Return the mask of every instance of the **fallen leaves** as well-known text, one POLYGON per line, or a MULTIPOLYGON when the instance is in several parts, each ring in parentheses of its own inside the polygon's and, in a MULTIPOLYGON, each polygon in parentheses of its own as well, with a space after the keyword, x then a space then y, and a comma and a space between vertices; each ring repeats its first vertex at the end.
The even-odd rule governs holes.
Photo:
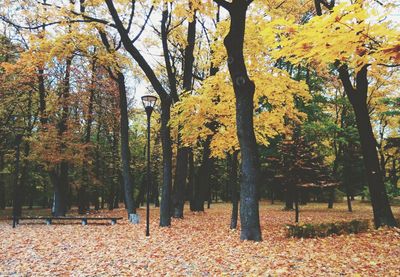
MULTIPOLYGON (((89 223, 86 227, 79 224, 57 224, 51 225, 22 223, 18 228, 12 229, 9 222, 0 221, 0 275, 69 276, 161 276, 168 275, 177 276, 192 275, 196 276, 219 275, 239 276, 248 275, 278 276, 287 275, 310 276, 320 275, 335 276, 339 275, 362 276, 400 276, 400 230, 383 228, 360 234, 311 239, 300 239, 286 238, 285 224, 293 222, 294 216, 293 212, 282 211, 282 205, 270 205, 262 202, 260 213, 263 241, 259 243, 239 241, 240 231, 229 231, 230 204, 216 204, 204 213, 196 213, 186 212, 183 220, 173 220, 171 228, 158 228, 158 209, 151 208, 151 221, 150 238, 145 237, 144 209, 139 209, 141 221, 139 225, 132 225, 125 218, 115 226, 89 223)), ((371 218, 371 208, 365 204, 354 205, 355 213, 348 213, 344 204, 335 205, 334 210, 328 210, 325 204, 311 204, 301 207, 300 219, 304 222, 332 222, 340 220, 371 218)), ((110 212, 104 211, 104 216, 125 216, 125 211, 120 209, 110 212)), ((394 208, 395 214, 400 215, 400 208, 394 208)))

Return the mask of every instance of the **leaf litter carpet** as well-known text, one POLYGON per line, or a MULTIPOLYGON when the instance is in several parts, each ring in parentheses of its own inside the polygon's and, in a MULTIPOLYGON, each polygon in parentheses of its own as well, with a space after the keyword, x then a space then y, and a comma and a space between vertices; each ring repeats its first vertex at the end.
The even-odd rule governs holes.
MULTIPOLYGON (((263 202, 260 207, 260 216, 263 242, 243 242, 239 240, 240 231, 229 231, 231 205, 227 204, 215 204, 203 213, 193 213, 186 210, 184 220, 173 219, 171 228, 158 228, 159 210, 151 207, 151 217, 150 238, 145 238, 145 208, 138 209, 141 221, 139 225, 133 225, 128 222, 124 210, 104 211, 90 216, 123 216, 124 220, 113 226, 107 224, 90 221, 87 226, 81 226, 79 222, 61 223, 47 226, 42 222, 22 221, 18 228, 12 229, 9 221, 0 220, 0 276, 173 276, 340 276, 400 276, 400 229, 383 228, 360 234, 313 239, 295 239, 286 237, 285 224, 293 223, 295 213, 282 210, 282 204, 271 205, 263 202)), ((369 204, 355 204, 353 213, 347 213, 345 204, 335 204, 334 210, 328 210, 325 204, 309 204, 301 207, 300 222, 331 222, 373 217, 369 204)), ((392 207, 397 218, 400 214, 400 207, 392 207)))

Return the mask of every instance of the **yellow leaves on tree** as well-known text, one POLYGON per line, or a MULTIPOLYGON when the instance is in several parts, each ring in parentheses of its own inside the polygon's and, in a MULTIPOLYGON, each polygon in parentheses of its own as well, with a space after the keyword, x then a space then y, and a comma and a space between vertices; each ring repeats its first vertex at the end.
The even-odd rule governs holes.
MULTIPOLYGON (((203 140, 209 135, 213 135, 211 144, 212 156, 223 158, 227 152, 232 152, 239 149, 239 145, 236 133, 235 100, 231 82, 226 71, 221 71, 214 76, 208 77, 194 95, 185 95, 179 103, 175 104, 174 109, 174 114, 171 124, 182 126, 181 131, 182 139, 186 144, 193 145, 199 140, 203 140), (215 130, 209 126, 217 126, 215 130)), ((284 122, 289 119, 298 122, 306 116, 295 108, 295 97, 308 99, 308 93, 305 83, 295 81, 290 78, 287 73, 273 68, 269 71, 261 72, 253 78, 256 85, 254 112, 254 121, 256 138, 259 144, 268 145, 268 140, 280 134, 288 133, 291 127, 284 122)))
POLYGON ((264 37, 271 47, 275 58, 283 58, 295 64, 303 62, 317 66, 325 67, 335 62, 345 63, 357 71, 365 65, 377 66, 383 64, 394 64, 400 58, 396 51, 399 47, 399 24, 390 20, 390 10, 377 11, 375 7, 366 3, 358 2, 354 4, 343 2, 335 7, 332 12, 313 18, 307 23, 302 25, 293 21, 286 21, 281 19, 273 20, 267 25, 263 32, 264 37))

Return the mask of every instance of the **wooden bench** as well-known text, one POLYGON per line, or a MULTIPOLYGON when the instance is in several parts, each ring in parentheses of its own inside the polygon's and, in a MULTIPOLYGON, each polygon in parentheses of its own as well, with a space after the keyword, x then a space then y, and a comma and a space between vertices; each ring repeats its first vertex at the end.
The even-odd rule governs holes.
POLYGON ((80 220, 83 226, 88 224, 88 220, 109 220, 111 221, 111 225, 115 225, 117 223, 117 219, 118 220, 124 219, 121 217, 98 217, 100 218, 94 217, 21 217, 17 219, 17 223, 21 220, 45 220, 46 225, 51 225, 54 220, 80 220))

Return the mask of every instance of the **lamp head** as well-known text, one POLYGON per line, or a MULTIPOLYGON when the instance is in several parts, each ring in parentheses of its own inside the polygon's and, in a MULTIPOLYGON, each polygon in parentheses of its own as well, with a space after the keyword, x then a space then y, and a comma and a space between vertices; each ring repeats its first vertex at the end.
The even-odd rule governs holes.
POLYGON ((156 97, 152 95, 145 95, 141 97, 142 102, 145 110, 148 115, 150 115, 154 108, 157 100, 157 97, 156 97))

